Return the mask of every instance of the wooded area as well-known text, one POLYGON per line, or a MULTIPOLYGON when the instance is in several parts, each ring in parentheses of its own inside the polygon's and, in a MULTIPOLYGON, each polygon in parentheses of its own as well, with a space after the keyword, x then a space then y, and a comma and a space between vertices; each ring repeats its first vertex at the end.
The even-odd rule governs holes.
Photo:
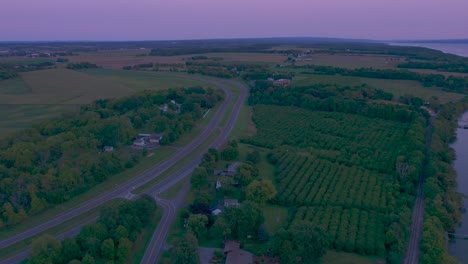
POLYGON ((138 236, 144 228, 148 227, 157 210, 156 204, 153 198, 149 196, 143 196, 134 201, 124 201, 116 206, 104 208, 101 212, 97 223, 89 225, 83 227, 78 235, 74 238, 67 238, 61 241, 49 235, 44 235, 34 240, 32 245, 33 251, 31 256, 22 262, 25 264, 42 264, 46 263, 55 264, 68 264, 117 263, 119 264, 128 263, 127 259, 138 236))
POLYGON ((66 114, 64 117, 43 122, 16 134, 11 135, 0 142, 0 198, 1 206, 0 227, 17 224, 22 221, 29 215, 36 214, 51 206, 60 204, 104 181, 109 177, 134 166, 145 156, 145 151, 131 149, 129 146, 138 133, 165 133, 159 144, 166 145, 175 142, 182 134, 192 130, 196 123, 203 115, 204 111, 216 105, 224 96, 221 90, 205 89, 197 87, 157 91, 147 91, 119 99, 105 100, 98 100, 91 105, 83 106, 79 112, 66 114), (112 146, 114 152, 104 152, 104 146, 112 146), (159 109, 164 103, 169 105, 167 111, 159 109), (181 106, 179 110, 170 100, 172 100, 181 106))

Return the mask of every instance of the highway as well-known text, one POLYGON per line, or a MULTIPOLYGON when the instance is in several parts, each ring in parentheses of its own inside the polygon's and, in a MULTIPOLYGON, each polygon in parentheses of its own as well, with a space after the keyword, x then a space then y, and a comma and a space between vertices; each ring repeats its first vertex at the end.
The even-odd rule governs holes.
MULTIPOLYGON (((177 195, 176 198, 170 201, 159 199, 158 194, 165 190, 166 190, 190 174, 201 161, 203 153, 200 153, 200 156, 189 164, 179 170, 171 177, 167 178, 167 182, 162 182, 147 190, 147 193, 153 196, 158 201, 158 205, 164 209, 163 216, 158 226, 154 232, 151 240, 146 249, 143 257, 141 263, 159 263, 159 259, 164 250, 164 247, 168 232, 176 217, 176 210, 183 206, 184 198, 188 188, 190 186, 187 182, 182 189, 177 195)), ((237 120, 241 107, 245 100, 247 95, 247 88, 241 85, 241 94, 237 100, 226 125, 222 130, 222 132, 215 141, 211 144, 210 148, 217 148, 227 140, 237 120)))
POLYGON ((412 214, 411 234, 405 258, 403 262, 405 264, 415 264, 419 263, 419 247, 421 239, 422 234, 422 230, 424 215, 424 202, 423 183, 425 179, 425 167, 427 166, 428 158, 428 154, 430 150, 431 145, 432 133, 432 126, 433 122, 439 113, 434 114, 436 115, 431 116, 429 124, 426 129, 425 136, 425 145, 426 151, 425 156, 424 167, 420 175, 416 188, 416 198, 415 203, 412 214))
MULTIPOLYGON (((222 89, 226 95, 225 100, 220 104, 219 108, 203 131, 186 146, 180 149, 173 156, 149 169, 136 178, 119 186, 112 190, 97 197, 54 218, 35 227, 4 240, 0 241, 0 249, 4 248, 43 232, 66 221, 78 216, 110 200, 131 192, 133 190, 151 181, 163 172, 177 164, 181 160, 194 151, 209 137, 212 131, 216 129, 219 122, 227 110, 229 104, 233 99, 232 93, 226 85, 218 81, 195 76, 191 77, 174 74, 174 78, 182 78, 199 80, 216 86, 222 89)), ((241 107, 244 102, 247 95, 247 89, 242 85, 236 82, 230 81, 230 83, 239 87, 241 92, 234 106, 229 118, 226 126, 221 133, 210 146, 219 147, 225 140, 234 126, 241 107)), ((184 173, 176 172, 174 177, 168 177, 146 192, 152 194, 169 188, 188 175, 191 171, 200 161, 202 153, 198 157, 182 169, 184 173)), ((17 259, 19 255, 0 262, 1 263, 14 263, 10 260, 17 259)), ((28 254, 22 252, 23 258, 28 254)), ((159 202, 160 207, 164 202, 159 202)), ((80 226, 73 230, 79 230, 80 226)))

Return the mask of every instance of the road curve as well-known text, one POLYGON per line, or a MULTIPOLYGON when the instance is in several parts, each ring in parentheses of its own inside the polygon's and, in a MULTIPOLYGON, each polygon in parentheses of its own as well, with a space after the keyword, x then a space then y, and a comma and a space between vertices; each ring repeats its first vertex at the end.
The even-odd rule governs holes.
POLYGON ((110 200, 120 196, 123 194, 128 193, 132 190, 141 186, 152 180, 160 174, 174 165, 193 151, 207 139, 210 134, 216 127, 222 117, 227 110, 227 106, 232 99, 232 93, 226 85, 210 78, 210 79, 195 76, 191 77, 178 75, 174 74, 174 77, 199 80, 216 86, 220 88, 225 92, 226 96, 225 100, 222 102, 218 110, 200 135, 199 135, 190 143, 186 146, 182 148, 172 157, 158 164, 144 172, 141 176, 126 183, 122 184, 115 189, 91 200, 60 215, 55 218, 35 227, 4 240, 0 241, 0 249, 4 248, 45 231, 68 220, 80 215, 110 200))
MULTIPOLYGON (((158 184, 147 190, 147 193, 155 197, 159 204, 163 209, 163 216, 158 226, 154 232, 149 244, 147 246, 143 257, 141 263, 159 263, 159 259, 164 250, 165 243, 168 232, 176 217, 176 209, 183 205, 183 200, 190 184, 186 183, 175 199, 172 201, 166 201, 158 198, 158 194, 174 185, 181 180, 191 174, 191 173, 201 161, 203 155, 205 151, 202 151, 198 157, 187 165, 175 172, 173 176, 166 179, 158 184)), ((238 83, 232 82, 230 83, 236 85, 242 90, 234 106, 226 125, 222 130, 222 132, 209 147, 218 149, 228 138, 237 120, 242 106, 246 99, 248 88, 238 83)))
POLYGON ((426 151, 425 156, 424 167, 420 175, 416 188, 416 198, 415 203, 412 214, 411 234, 405 258, 403 261, 404 264, 415 264, 419 263, 419 246, 422 234, 423 221, 424 217, 424 202, 423 183, 425 180, 425 167, 427 166, 428 158, 428 154, 430 150, 431 145, 432 133, 432 126, 433 122, 439 113, 437 113, 430 117, 429 124, 426 129, 425 136, 425 145, 426 151))

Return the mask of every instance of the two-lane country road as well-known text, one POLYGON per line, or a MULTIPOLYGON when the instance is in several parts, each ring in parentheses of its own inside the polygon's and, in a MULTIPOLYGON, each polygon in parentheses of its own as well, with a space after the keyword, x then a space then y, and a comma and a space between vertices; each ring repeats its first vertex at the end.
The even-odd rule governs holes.
MULTIPOLYGON (((163 172, 177 164, 178 161, 184 158, 195 150, 208 138, 211 133, 217 126, 221 119, 228 110, 228 106, 233 97, 232 93, 226 85, 217 80, 210 78, 182 76, 174 74, 174 78, 183 78, 201 80, 206 83, 209 83, 222 89, 225 93, 226 97, 208 124, 204 129, 201 134, 194 138, 192 142, 182 148, 172 157, 158 164, 144 172, 141 176, 123 184, 108 192, 62 214, 53 219, 19 234, 13 236, 0 242, 0 249, 7 247, 28 238, 43 232, 50 228, 60 224, 104 203, 143 185, 152 180, 163 172)), ((225 129, 231 130, 237 118, 238 113, 245 99, 247 91, 243 85, 236 85, 241 88, 241 93, 232 111, 228 122, 225 129), (236 118, 231 118, 234 114, 236 118)), ((219 136, 212 145, 217 146, 222 142, 219 136)), ((166 184, 172 185, 173 181, 167 182, 166 178, 166 184)), ((222 132, 223 140, 227 137, 222 132)), ((237 82, 231 82, 233 85, 237 82)))
MULTIPOLYGON (((421 239, 424 215, 424 202, 423 183, 425 180, 425 169, 424 167, 420 176, 416 188, 416 198, 414 207, 412 215, 411 234, 407 250, 406 256, 402 264, 415 264, 419 263, 419 247, 421 239)), ((425 146, 426 150, 425 157, 424 166, 427 166, 428 158, 428 154, 430 150, 431 145, 432 133, 432 126, 433 122, 437 117, 439 113, 437 113, 430 117, 429 124, 426 129, 425 136, 425 146)))
MULTIPOLYGON (((183 205, 183 200, 187 191, 189 184, 186 183, 175 199, 171 201, 162 200, 158 198, 158 194, 174 185, 181 180, 191 174, 191 173, 201 161, 204 152, 202 152, 197 159, 194 160, 189 164, 180 169, 167 179, 147 190, 147 193, 155 197, 159 204, 163 209, 163 216, 158 226, 154 232, 151 240, 146 249, 141 263, 158 263, 163 250, 168 232, 176 217, 176 209, 183 205)), ((233 128, 236 123, 243 103, 245 102, 247 94, 247 88, 241 85, 240 84, 241 93, 235 104, 234 109, 230 116, 226 126, 222 128, 222 132, 210 146, 212 148, 217 148, 226 142, 233 128)), ((231 83, 235 85, 237 83, 231 83)))

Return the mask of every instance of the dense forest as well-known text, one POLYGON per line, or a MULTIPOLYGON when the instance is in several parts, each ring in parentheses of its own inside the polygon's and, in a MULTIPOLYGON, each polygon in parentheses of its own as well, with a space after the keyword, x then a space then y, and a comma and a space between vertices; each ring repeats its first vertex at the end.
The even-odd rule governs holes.
POLYGON ((22 221, 29 215, 36 214, 51 206, 62 203, 104 181, 109 177, 136 165, 144 155, 142 151, 131 149, 129 146, 138 133, 164 133, 161 145, 169 144, 175 141, 183 134, 191 130, 206 110, 212 107, 224 98, 221 90, 205 89, 197 87, 158 91, 147 91, 119 99, 99 100, 90 105, 84 106, 76 113, 70 113, 63 117, 43 122, 21 132, 11 135, 0 142, 0 204, 1 202, 0 226, 14 225, 22 221), (114 146, 114 152, 103 152, 103 146, 114 146), (159 110, 164 103, 168 105, 167 111, 159 110), (172 99, 175 103, 169 103, 172 99))
POLYGON ((143 196, 134 201, 123 201, 116 206, 110 206, 101 210, 99 219, 97 223, 89 225, 83 227, 78 235, 74 238, 66 238, 62 242, 49 235, 42 236, 34 240, 32 246, 33 250, 31 256, 22 262, 24 264, 76 264, 81 263, 85 264, 96 263, 128 263, 127 259, 132 250, 133 245, 137 238, 144 228, 147 228, 153 219, 157 210, 156 204, 153 198, 149 196, 143 196))

